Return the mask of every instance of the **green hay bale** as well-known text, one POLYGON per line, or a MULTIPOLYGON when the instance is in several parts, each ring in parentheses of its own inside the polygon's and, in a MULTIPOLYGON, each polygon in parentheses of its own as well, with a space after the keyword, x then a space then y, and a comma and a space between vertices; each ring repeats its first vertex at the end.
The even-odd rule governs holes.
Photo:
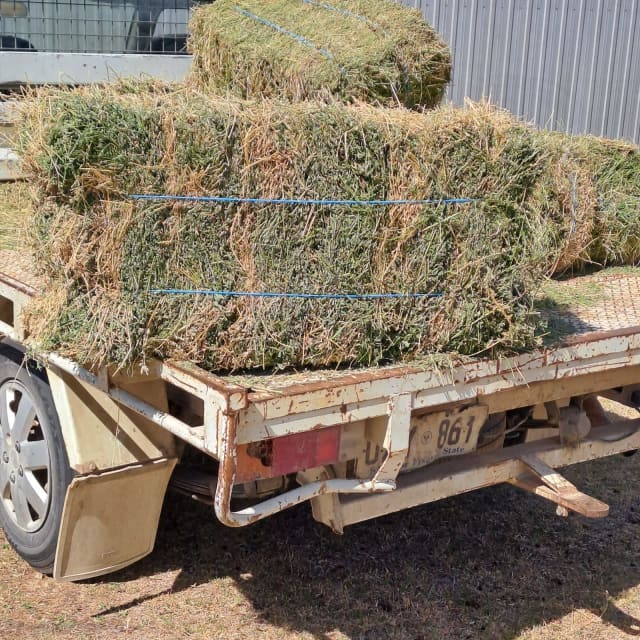
POLYGON ((441 102, 451 71, 450 54, 446 45, 416 10, 411 10, 391 0, 333 0, 329 2, 304 0, 218 0, 196 10, 190 26, 191 34, 189 45, 194 57, 192 79, 198 87, 206 90, 227 91, 244 98, 272 97, 293 100, 337 98, 398 105, 433 107, 441 102))
POLYGON ((47 297, 33 306, 29 329, 40 348, 54 349, 87 363, 131 364, 152 356, 187 358, 212 370, 300 366, 370 365, 442 350, 469 354, 525 348, 533 345, 532 299, 553 251, 544 220, 526 205, 547 161, 533 131, 504 113, 480 105, 464 110, 445 108, 426 114, 361 106, 254 103, 209 98, 189 91, 137 94, 92 89, 43 95, 30 108, 23 147, 40 192, 31 242, 51 280, 47 297), (466 197, 484 200, 463 206, 323 207, 226 205, 132 202, 124 194, 162 190, 169 193, 326 199, 378 199, 466 197), (442 292, 443 298, 366 301, 180 297, 151 295, 152 288, 184 288, 321 293, 442 292), (125 142, 121 140, 123 121, 129 123, 125 142))
POLYGON ((531 204, 540 214, 555 221, 560 250, 552 271, 578 270, 587 265, 611 266, 620 265, 634 265, 640 263, 640 151, 636 145, 589 136, 569 136, 557 133, 539 132, 538 136, 548 158, 548 167, 533 196, 531 204))

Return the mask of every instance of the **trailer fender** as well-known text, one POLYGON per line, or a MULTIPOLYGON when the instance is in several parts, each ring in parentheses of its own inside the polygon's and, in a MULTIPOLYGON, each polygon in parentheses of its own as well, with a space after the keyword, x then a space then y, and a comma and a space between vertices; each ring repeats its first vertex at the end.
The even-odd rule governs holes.
POLYGON ((75 478, 68 487, 63 513, 53 575, 55 579, 72 581, 90 578, 116 571, 129 565, 149 554, 153 550, 160 513, 168 482, 177 460, 165 458, 153 461, 75 478))
MULTIPOLYGON (((120 405, 102 391, 51 365, 47 370, 53 398, 59 418, 70 466, 79 475, 101 471, 162 458, 176 458, 178 446, 174 436, 149 420, 120 405)), ((165 386, 161 380, 141 377, 126 384, 126 390, 159 409, 167 411, 167 400, 165 386)))

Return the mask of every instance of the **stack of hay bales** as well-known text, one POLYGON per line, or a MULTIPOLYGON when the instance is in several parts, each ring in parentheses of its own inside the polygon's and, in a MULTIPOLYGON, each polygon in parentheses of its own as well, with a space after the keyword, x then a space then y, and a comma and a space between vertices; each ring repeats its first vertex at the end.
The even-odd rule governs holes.
POLYGON ((186 358, 214 371, 299 366, 361 366, 403 360, 438 351, 475 354, 530 348, 535 342, 534 295, 547 273, 595 260, 620 261, 638 253, 637 237, 603 239, 601 230, 615 220, 620 233, 627 227, 637 182, 638 150, 590 139, 570 140, 537 132, 503 112, 484 105, 416 111, 360 102, 435 106, 450 74, 444 46, 414 13, 387 0, 339 2, 245 0, 240 6, 220 0, 198 12, 193 22, 195 73, 185 87, 124 85, 114 88, 43 92, 26 107, 22 150, 38 194, 31 225, 31 247, 50 280, 45 299, 34 302, 29 331, 40 348, 55 350, 89 364, 131 365, 152 357, 186 358), (133 200, 131 194, 155 194, 347 201, 470 198, 462 205, 301 205, 133 200), (322 294, 410 294, 406 297, 370 300, 156 294, 155 290, 172 289, 322 294), (608 161, 597 159, 606 145, 608 161))

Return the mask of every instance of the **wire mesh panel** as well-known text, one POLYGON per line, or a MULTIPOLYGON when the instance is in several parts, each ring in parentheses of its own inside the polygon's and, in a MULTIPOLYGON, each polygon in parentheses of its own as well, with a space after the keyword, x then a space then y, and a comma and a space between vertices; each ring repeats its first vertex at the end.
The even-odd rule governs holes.
POLYGON ((190 0, 0 0, 0 50, 18 50, 95 53, 175 53, 186 52, 187 25, 194 2, 190 0))

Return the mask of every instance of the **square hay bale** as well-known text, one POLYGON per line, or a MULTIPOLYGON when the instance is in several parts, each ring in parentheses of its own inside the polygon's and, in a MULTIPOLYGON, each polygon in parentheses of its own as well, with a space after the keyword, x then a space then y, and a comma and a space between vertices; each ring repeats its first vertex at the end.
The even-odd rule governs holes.
POLYGON ((637 146, 623 141, 609 140, 592 136, 571 136, 560 133, 541 131, 536 134, 548 157, 548 166, 533 195, 531 204, 545 217, 556 221, 560 244, 556 262, 551 271, 558 272, 580 269, 587 266, 637 265, 640 261, 640 153, 637 146))
POLYGON ((244 98, 272 97, 292 100, 337 98, 395 105, 434 107, 440 103, 450 78, 450 53, 446 45, 423 19, 420 13, 390 0, 244 0, 219 0, 197 9, 191 22, 190 49, 194 57, 192 80, 204 90, 227 91, 244 98))
POLYGON ((533 343, 532 296, 543 275, 551 250, 544 222, 527 208, 527 201, 546 163, 533 131, 505 113, 478 104, 467 109, 442 108, 425 114, 366 106, 260 103, 214 98, 187 90, 139 92, 123 88, 46 93, 30 105, 23 148, 40 195, 33 220, 32 247, 51 280, 48 298, 34 306, 30 332, 42 348, 54 349, 88 363, 132 364, 151 356, 187 358, 212 370, 306 366, 360 366, 407 359, 442 350, 470 354, 527 347, 533 343), (380 200, 459 197, 479 200, 462 205, 325 206, 133 201, 128 194, 155 193, 280 198, 380 200), (442 296, 362 300, 157 295, 154 289, 195 289, 317 294, 438 293, 442 296))

